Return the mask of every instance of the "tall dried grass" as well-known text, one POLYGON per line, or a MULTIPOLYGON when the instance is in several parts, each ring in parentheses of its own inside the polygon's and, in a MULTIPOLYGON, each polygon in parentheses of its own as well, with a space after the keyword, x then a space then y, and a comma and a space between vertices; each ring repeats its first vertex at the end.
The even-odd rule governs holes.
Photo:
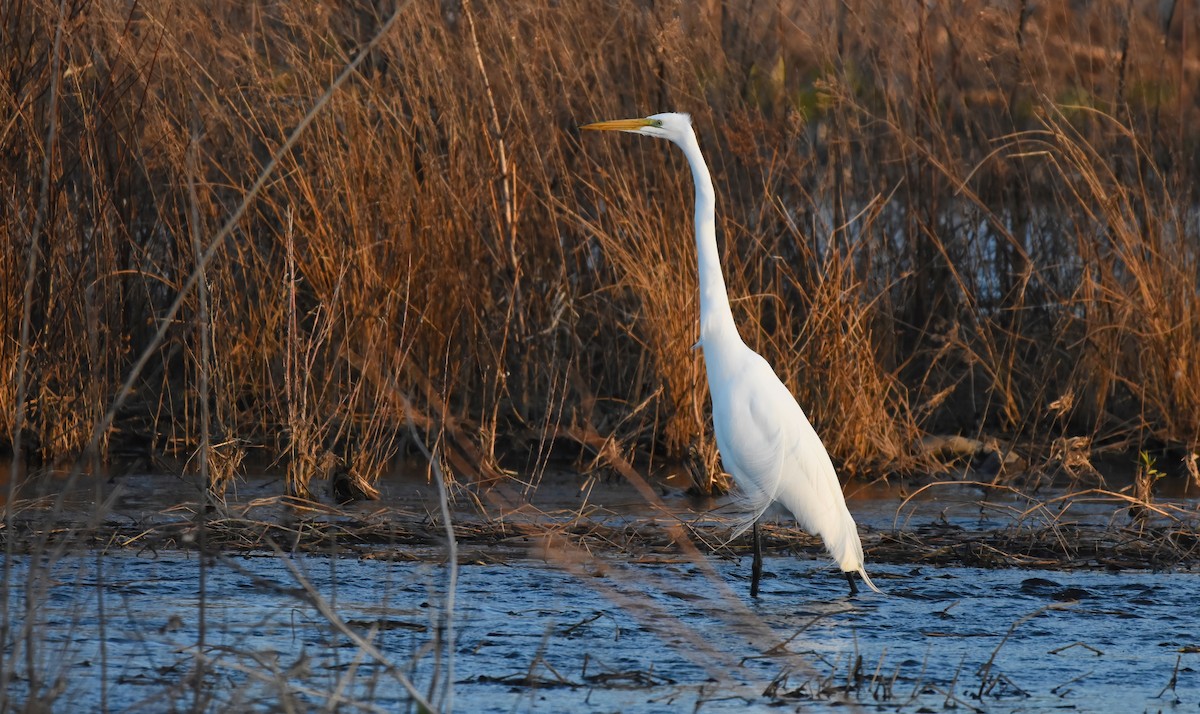
MULTIPOLYGON (((560 2, 415 4, 316 118, 206 270, 203 299, 193 294, 101 448, 195 453, 207 439, 234 454, 255 443, 287 457, 294 491, 335 461, 365 483, 401 448, 407 418, 441 442, 460 475, 493 479, 524 457, 525 445, 593 429, 633 450, 678 457, 693 448, 711 460, 701 363, 690 347, 696 324, 688 176, 675 152, 647 141, 582 141, 573 128, 582 121, 671 109, 692 112, 715 175, 724 265, 744 338, 775 364, 847 471, 886 472, 915 466, 922 431, 998 435, 1048 458, 1056 438, 1195 451, 1200 431, 1197 296, 1197 17, 1191 4, 1176 4, 1170 17, 1114 0, 1072 3, 704 3, 696 5, 560 2)), ((26 358, 23 442, 30 457, 74 457, 198 260, 193 235, 205 245, 317 97, 391 11, 294 2, 222 7, 172 1, 63 4, 62 64, 50 62, 59 4, 30 0, 0 10, 2 77, 0 259, 0 421, 15 444, 18 368, 26 358), (31 250, 38 256, 31 282, 24 278, 31 250), (23 307, 31 339, 22 358, 23 307)))

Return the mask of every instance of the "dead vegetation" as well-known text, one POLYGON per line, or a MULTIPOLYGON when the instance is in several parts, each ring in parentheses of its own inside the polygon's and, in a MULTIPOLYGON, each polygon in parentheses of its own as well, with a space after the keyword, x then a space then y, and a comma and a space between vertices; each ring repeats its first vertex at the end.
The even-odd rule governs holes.
POLYGON ((795 391, 845 472, 890 474, 932 465, 920 442, 927 433, 1006 440, 1026 459, 1099 484, 1083 465, 1094 450, 1155 450, 1165 471, 1186 469, 1200 434, 1196 92, 1200 77, 1193 4, 975 2, 911 6, 872 2, 673 6, 627 3, 412 4, 384 37, 378 32, 393 10, 291 3, 215 8, 161 0, 130 5, 29 0, 2 11, 0 163, 5 209, 0 215, 0 419, 7 444, 36 462, 79 458, 127 378, 134 390, 96 442, 100 456, 129 451, 183 455, 221 491, 248 448, 263 447, 285 460, 291 493, 304 495, 312 478, 342 472, 362 492, 403 449, 407 419, 442 445, 457 478, 497 483, 515 471, 535 483, 549 453, 582 447, 570 436, 595 433, 642 459, 694 457, 700 486, 717 481, 700 356, 690 351, 696 323, 688 178, 674 155, 649 142, 583 142, 574 129, 582 121, 671 109, 691 111, 714 170, 723 258, 741 332, 795 391), (323 99, 337 74, 357 61, 354 72, 323 99))
MULTIPOLYGON (((1040 569, 1163 570, 1200 567, 1200 514, 1193 505, 1148 502, 1125 494, 1097 489, 1042 499, 1012 492, 1024 507, 1015 507, 1011 497, 960 504, 962 509, 994 514, 1005 523, 973 526, 930 517, 928 505, 915 520, 908 511, 920 501, 905 501, 897 511, 892 529, 862 528, 862 538, 869 562, 913 565, 1040 569), (1088 509, 1078 516, 1071 509, 1088 509)), ((36 552, 39 547, 125 549, 141 552, 198 548, 216 553, 272 553, 276 551, 336 554, 383 560, 439 559, 447 541, 446 518, 415 501, 406 503, 335 505, 288 496, 234 499, 202 518, 198 501, 138 512, 119 512, 99 523, 86 511, 44 518, 52 503, 28 503, 0 533, 0 540, 14 552, 36 552)), ((709 505, 693 511, 676 497, 655 503, 647 513, 635 516, 593 504, 573 509, 545 508, 526 502, 506 487, 497 487, 484 496, 485 508, 460 503, 451 524, 461 563, 503 562, 531 556, 554 559, 554 550, 600 553, 632 563, 702 562, 709 557, 743 557, 750 547, 745 538, 731 542, 732 525, 709 505)), ((826 555, 820 540, 785 523, 763 526, 764 543, 770 553, 803 555, 822 563, 826 555)), ((941 485, 962 489, 961 481, 941 485)), ((260 482, 255 492, 270 490, 260 482)))

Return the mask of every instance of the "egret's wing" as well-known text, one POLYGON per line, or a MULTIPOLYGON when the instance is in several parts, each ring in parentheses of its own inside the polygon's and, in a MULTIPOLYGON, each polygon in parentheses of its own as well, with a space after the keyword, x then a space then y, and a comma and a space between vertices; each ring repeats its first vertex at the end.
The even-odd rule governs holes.
POLYGON ((836 472, 823 444, 793 396, 765 361, 759 358, 741 381, 746 413, 731 428, 737 437, 732 448, 740 473, 734 472, 750 512, 757 518, 774 502, 778 502, 790 512, 805 531, 823 536, 835 530, 845 506, 836 472))
POLYGON ((787 425, 780 408, 786 408, 786 401, 781 401, 780 394, 794 405, 794 401, 765 361, 754 354, 755 359, 748 365, 728 399, 721 404, 722 415, 714 420, 723 464, 737 483, 736 503, 744 513, 731 538, 736 538, 762 516, 778 498, 781 486, 787 448, 787 425))
POLYGON ((875 589, 863 569, 863 551, 856 524, 847 508, 840 482, 828 453, 816 432, 793 399, 794 415, 785 429, 786 449, 783 457, 781 485, 775 498, 792 514, 803 529, 820 537, 836 563, 845 571, 859 571, 870 588, 875 589))
POLYGON ((834 466, 822 442, 796 402, 792 399, 792 416, 786 428, 786 445, 782 459, 782 471, 787 475, 782 480, 777 497, 806 531, 825 537, 834 524, 840 521, 841 512, 845 510, 844 499, 834 466))

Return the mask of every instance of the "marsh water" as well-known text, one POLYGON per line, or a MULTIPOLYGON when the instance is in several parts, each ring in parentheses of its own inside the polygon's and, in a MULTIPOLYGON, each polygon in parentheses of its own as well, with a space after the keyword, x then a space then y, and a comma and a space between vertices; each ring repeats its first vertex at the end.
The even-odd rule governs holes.
MULTIPOLYGON (((205 710, 415 710, 401 681, 410 680, 435 708, 474 712, 581 711, 871 711, 1195 711, 1200 704, 1200 576, 1188 572, 1022 570, 875 564, 871 574, 887 594, 849 596, 845 581, 820 558, 777 554, 768 558, 762 597, 747 597, 748 558, 711 553, 699 559, 669 549, 636 557, 627 550, 552 556, 552 550, 519 535, 510 542, 463 549, 453 570, 442 547, 426 546, 344 555, 299 552, 198 554, 193 550, 128 547, 69 551, 52 560, 21 554, 8 561, 10 635, 4 654, 29 660, 42 689, 72 710, 159 711, 192 707, 198 698, 205 710)), ((962 503, 929 503, 906 515, 907 521, 985 518, 962 503)), ((895 528, 896 502, 854 502, 866 527, 895 528)), ((9 686, 20 700, 31 683, 23 677, 9 686)))
MULTIPOLYGON (((612 583, 627 607, 591 582, 534 560, 460 567, 455 598, 453 668, 455 708, 464 711, 732 711, 793 701, 806 707, 850 701, 905 710, 950 706, 1012 712, 1059 707, 1130 712, 1200 704, 1198 664, 1200 577, 1164 574, 1051 573, 953 568, 878 568, 889 595, 847 598, 843 582, 814 563, 778 558, 767 564, 776 576, 762 597, 747 606, 753 622, 732 616, 703 574, 690 565, 633 565, 612 583), (648 584, 668 579, 676 590, 662 591, 648 584)), ((46 672, 63 679, 63 700, 96 709, 104 682, 109 709, 157 711, 185 705, 193 697, 186 678, 195 670, 199 625, 199 561, 176 553, 155 555, 120 552, 104 559, 105 621, 96 615, 95 557, 66 558, 51 569, 54 580, 36 611, 46 672)), ((401 685, 310 605, 285 592, 296 587, 294 575, 280 558, 255 556, 214 563, 207 576, 205 653, 214 708, 277 708, 285 690, 313 707, 337 692, 348 701, 395 711, 409 700, 401 685)), ((436 640, 446 591, 442 568, 432 564, 370 561, 317 556, 286 556, 351 627, 358 628, 420 687, 428 687, 438 666, 446 677, 449 665, 426 649, 436 640)), ((717 563, 719 573, 740 585, 739 564, 717 563)), ((24 559, 14 563, 18 581, 28 568, 24 559)))

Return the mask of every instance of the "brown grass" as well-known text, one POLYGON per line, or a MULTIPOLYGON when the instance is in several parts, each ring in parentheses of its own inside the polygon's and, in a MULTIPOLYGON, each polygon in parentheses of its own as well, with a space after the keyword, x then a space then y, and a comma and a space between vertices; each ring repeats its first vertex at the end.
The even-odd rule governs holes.
MULTIPOLYGON (((443 448, 459 478, 503 478, 504 467, 542 469, 559 436, 597 432, 629 453, 713 462, 702 363, 695 352, 696 310, 689 179, 677 151, 649 140, 581 140, 574 128, 585 121, 671 110, 691 111, 717 183, 719 236, 736 317, 746 340, 775 364, 846 471, 882 474, 928 465, 918 437, 927 432, 1003 437, 1038 464, 1071 466, 1093 449, 1159 449, 1168 471, 1200 441, 1197 174, 1198 15, 1184 2, 1169 20, 1119 2, 1025 4, 737 3, 698 8, 571 2, 414 4, 316 117, 203 273, 207 291, 187 302, 100 445, 103 454, 129 450, 193 455, 208 442, 235 466, 246 448, 261 445, 286 460, 292 492, 303 493, 311 476, 340 468, 369 483, 403 447, 407 418, 443 448), (1062 440, 1088 445, 1067 464, 1062 440)), ((60 6, 35 0, 5 6, 0 121, 0 396, 0 422, 12 446, 21 406, 22 451, 41 460, 75 459, 208 244, 268 161, 335 76, 391 13, 294 2, 220 8, 162 0, 127 5, 68 1, 63 7, 61 63, 51 62, 60 6)))

